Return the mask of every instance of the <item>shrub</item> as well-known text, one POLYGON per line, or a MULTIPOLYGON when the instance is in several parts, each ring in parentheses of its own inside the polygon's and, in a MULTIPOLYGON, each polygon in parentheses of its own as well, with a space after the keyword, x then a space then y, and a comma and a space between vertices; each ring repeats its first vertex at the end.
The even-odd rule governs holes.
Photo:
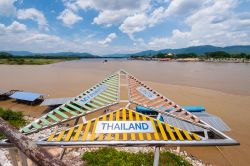
MULTIPOLYGON (((25 119, 24 120, 22 112, 15 112, 9 109, 4 109, 0 107, 0 117, 2 118, 6 121, 11 125, 16 128, 19 128, 23 126, 27 123, 25 119)), ((0 135, 0 139, 4 138, 3 134, 1 132, 0 135)))
MULTIPOLYGON (((117 151, 116 149, 112 148, 102 148, 95 151, 89 152, 85 152, 82 157, 82 160, 86 161, 87 165, 92 166, 97 166, 95 165, 102 166, 149 166, 153 165, 154 154, 152 152, 146 153, 140 152, 136 153, 132 153, 121 151, 117 151)), ((170 166, 180 166, 178 165, 187 166, 191 166, 191 164, 189 163, 181 157, 169 152, 162 152, 160 156, 160 160, 159 165, 170 166)))

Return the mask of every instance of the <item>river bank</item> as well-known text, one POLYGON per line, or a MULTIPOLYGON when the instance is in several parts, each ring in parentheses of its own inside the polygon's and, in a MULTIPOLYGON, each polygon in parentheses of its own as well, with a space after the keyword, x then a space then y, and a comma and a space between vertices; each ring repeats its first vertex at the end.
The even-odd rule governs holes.
POLYGON ((195 58, 181 58, 177 59, 163 58, 129 58, 129 60, 135 60, 148 61, 152 61, 169 62, 202 62, 219 63, 250 63, 250 60, 248 59, 237 59, 233 58, 223 59, 217 59, 219 58, 214 59, 210 58, 211 59, 195 58))

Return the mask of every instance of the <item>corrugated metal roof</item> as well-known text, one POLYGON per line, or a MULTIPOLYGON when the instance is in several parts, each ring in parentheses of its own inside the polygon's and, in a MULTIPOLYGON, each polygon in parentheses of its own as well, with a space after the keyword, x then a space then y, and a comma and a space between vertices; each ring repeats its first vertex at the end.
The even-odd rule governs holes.
POLYGON ((39 98, 46 95, 37 93, 29 92, 16 92, 9 97, 11 98, 22 100, 29 101, 34 101, 39 98))
POLYGON ((61 105, 73 99, 74 98, 67 97, 69 98, 55 98, 45 99, 41 104, 41 106, 50 106, 57 105, 61 105))
MULTIPOLYGON (((229 131, 231 130, 227 124, 220 118, 214 115, 209 114, 205 112, 200 112, 202 113, 192 113, 195 115, 200 118, 200 119, 204 121, 218 130, 223 131, 229 131)), ((194 125, 190 123, 165 115, 162 115, 165 122, 169 123, 169 124, 177 127, 181 129, 189 130, 190 131, 202 131, 206 130, 202 128, 194 125)))
POLYGON ((9 91, 1 89, 0 90, 0 95, 2 95, 8 92, 9 92, 9 91))

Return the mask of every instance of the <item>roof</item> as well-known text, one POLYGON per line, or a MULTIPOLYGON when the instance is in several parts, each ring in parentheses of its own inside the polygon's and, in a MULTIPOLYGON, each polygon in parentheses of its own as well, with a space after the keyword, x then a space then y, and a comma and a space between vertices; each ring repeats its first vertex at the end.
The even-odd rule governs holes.
POLYGON ((9 93, 9 91, 1 89, 0 90, 0 95, 3 95, 7 93, 8 91, 9 93))
POLYGON ((42 94, 30 92, 25 92, 19 91, 14 93, 9 97, 12 98, 20 100, 31 101, 36 101, 34 100, 38 99, 43 96, 47 96, 44 94, 42 94))
POLYGON ((61 105, 73 99, 71 96, 71 98, 69 97, 67 98, 54 98, 46 99, 39 105, 44 106, 48 106, 61 105))
MULTIPOLYGON (((220 118, 214 115, 209 114, 205 112, 200 112, 198 113, 192 113, 195 115, 200 118, 200 119, 204 121, 215 128, 220 131, 229 131, 231 130, 225 122, 220 118)), ((192 124, 166 115, 162 115, 164 120, 165 121, 169 123, 171 125, 177 126, 179 128, 184 129, 190 131, 205 131, 205 129, 192 124)))

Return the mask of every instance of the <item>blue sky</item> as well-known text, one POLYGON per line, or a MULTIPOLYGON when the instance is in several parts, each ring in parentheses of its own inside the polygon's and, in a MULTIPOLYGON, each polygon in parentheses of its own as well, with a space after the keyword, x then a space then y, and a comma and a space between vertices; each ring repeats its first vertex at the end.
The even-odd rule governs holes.
POLYGON ((116 53, 130 53, 145 50, 152 49, 156 50, 168 48, 179 48, 198 45, 214 45, 218 46, 239 45, 250 45, 250 0, 201 0, 203 1, 192 0, 89 0, 0 0, 0 50, 22 50, 36 52, 62 52, 66 51, 81 52, 88 52, 101 55, 116 53))

